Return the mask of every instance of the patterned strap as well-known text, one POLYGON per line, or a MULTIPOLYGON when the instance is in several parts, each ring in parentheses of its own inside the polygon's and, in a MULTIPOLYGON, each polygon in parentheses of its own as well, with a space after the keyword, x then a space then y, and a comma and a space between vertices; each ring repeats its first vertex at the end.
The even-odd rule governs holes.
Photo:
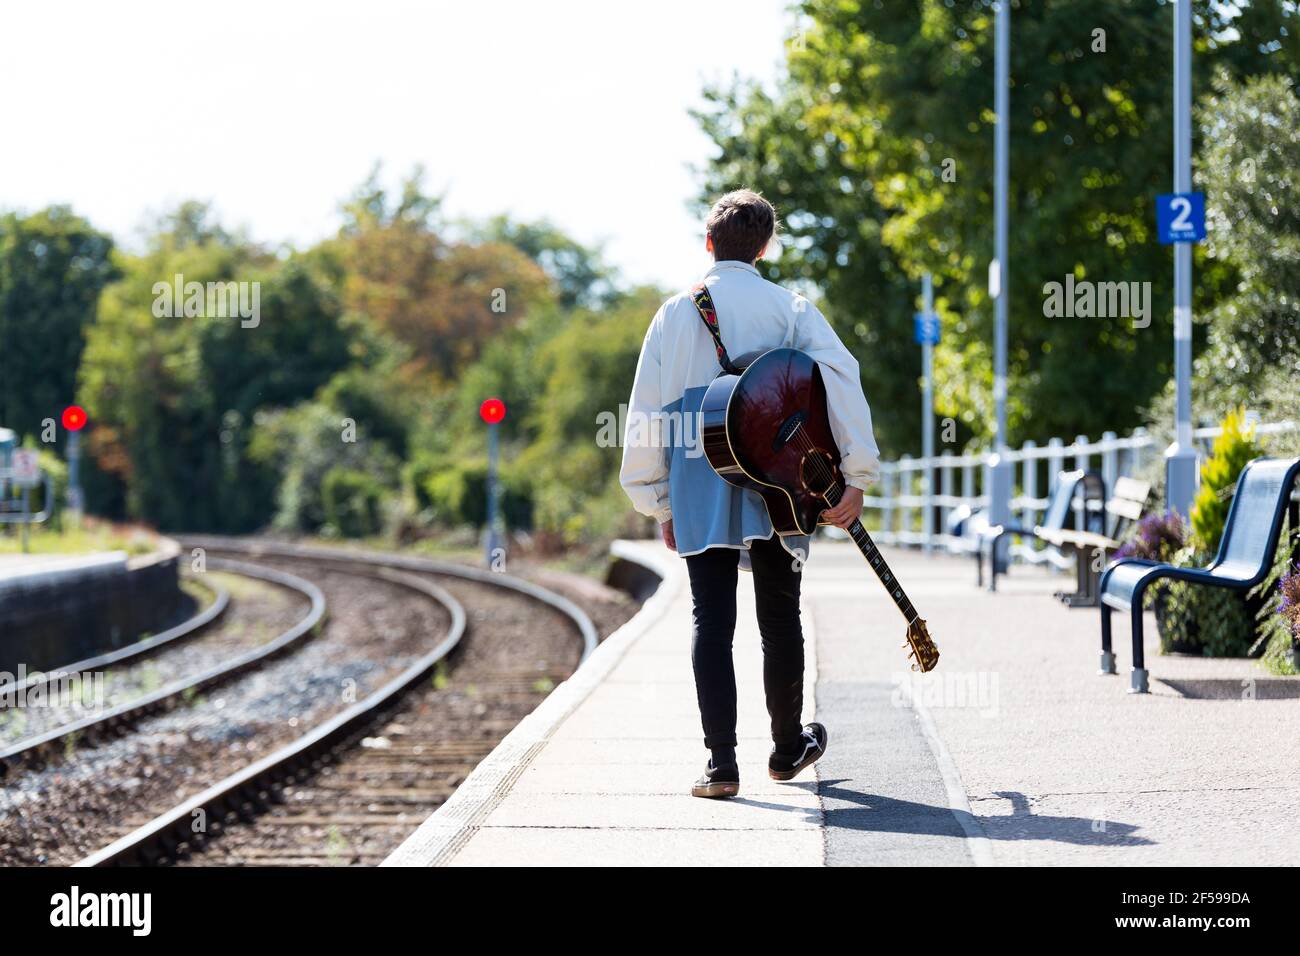
POLYGON ((691 290, 691 297, 705 325, 715 342, 718 360, 723 370, 730 374, 739 375, 742 371, 731 360, 722 341, 715 307, 707 287, 704 283, 699 283, 691 290))

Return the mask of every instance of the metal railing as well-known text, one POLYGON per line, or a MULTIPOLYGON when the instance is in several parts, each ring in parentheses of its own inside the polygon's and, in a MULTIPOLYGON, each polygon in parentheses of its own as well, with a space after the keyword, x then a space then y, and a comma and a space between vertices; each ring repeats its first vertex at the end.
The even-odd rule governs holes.
MULTIPOLYGON (((966 552, 973 546, 970 538, 952 534, 949 520, 959 508, 972 513, 988 507, 992 453, 984 452, 959 454, 946 453, 926 459, 907 456, 880 464, 880 482, 874 493, 864 495, 864 520, 879 543, 966 552), (928 471, 932 482, 927 490, 925 479, 928 471)), ((1096 442, 1081 434, 1068 444, 1055 436, 1042 446, 1030 440, 1017 449, 1009 449, 1005 455, 1012 464, 1014 489, 1011 505, 1013 516, 1028 528, 1037 524, 1061 470, 1099 470, 1110 492, 1118 477, 1141 473, 1151 455, 1163 453, 1143 428, 1123 438, 1108 430, 1096 442)), ((1048 562, 1063 568, 1069 565, 1056 550, 1023 541, 1011 548, 1012 557, 1037 563, 1048 562)), ((1300 430, 1300 422, 1286 421, 1253 426, 1256 436, 1300 430)), ((1222 430, 1218 426, 1195 429, 1194 438, 1205 451, 1222 430)))

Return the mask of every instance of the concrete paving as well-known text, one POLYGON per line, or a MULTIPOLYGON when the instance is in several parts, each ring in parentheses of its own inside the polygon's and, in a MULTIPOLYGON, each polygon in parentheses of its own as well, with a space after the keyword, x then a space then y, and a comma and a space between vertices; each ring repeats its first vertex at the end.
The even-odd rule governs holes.
MULTIPOLYGON (((1127 676, 1097 677, 1098 612, 1066 609, 1050 597, 1066 580, 1045 570, 1016 567, 993 595, 975 588, 973 561, 893 550, 886 555, 931 628, 943 656, 936 672, 919 677, 906 670, 903 620, 852 544, 817 542, 805 574, 806 714, 828 724, 831 748, 816 770, 786 785, 766 778, 767 725, 750 579, 742 576, 736 649, 742 796, 730 801, 700 800, 687 794, 705 759, 689 659, 689 596, 680 561, 656 544, 623 542, 619 547, 660 565, 668 576, 654 600, 544 703, 389 860, 389 865, 652 864, 682 865, 1279 864, 1300 862, 1294 812, 1300 786, 1300 699, 1253 689, 1265 675, 1251 662, 1160 656, 1153 626, 1148 626, 1152 695, 1126 695, 1127 676), (1219 699, 1192 699, 1174 689, 1215 687, 1219 699)), ((1116 644, 1122 670, 1128 669, 1128 628, 1117 619, 1116 644)))

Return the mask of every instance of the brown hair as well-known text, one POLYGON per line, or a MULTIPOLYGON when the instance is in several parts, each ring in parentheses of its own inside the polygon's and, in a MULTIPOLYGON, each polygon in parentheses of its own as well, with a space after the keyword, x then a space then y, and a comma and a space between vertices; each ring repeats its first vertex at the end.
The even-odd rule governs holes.
POLYGON ((706 221, 707 231, 713 242, 713 253, 716 260, 736 260, 752 263, 759 258, 776 231, 777 219, 774 207, 763 196, 749 189, 740 189, 723 195, 713 206, 706 221))

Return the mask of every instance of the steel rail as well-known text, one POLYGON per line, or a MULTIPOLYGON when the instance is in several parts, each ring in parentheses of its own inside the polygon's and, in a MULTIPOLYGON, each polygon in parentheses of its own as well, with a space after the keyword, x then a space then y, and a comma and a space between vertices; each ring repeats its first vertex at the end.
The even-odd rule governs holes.
POLYGON ((259 556, 365 564, 450 576, 515 590, 550 606, 571 619, 583 636, 582 661, 599 645, 599 634, 591 619, 576 603, 539 585, 504 573, 443 561, 387 552, 358 550, 252 539, 227 538, 216 536, 184 536, 184 547, 198 547, 217 552, 237 553, 249 557, 259 556))
POLYGON ((276 789, 301 774, 308 775, 345 750, 416 683, 422 682, 459 643, 465 631, 467 616, 461 603, 437 584, 381 567, 371 574, 425 594, 443 606, 453 618, 445 636, 430 650, 366 698, 274 752, 227 777, 75 864, 78 868, 167 863, 180 848, 198 849, 207 839, 206 828, 196 831, 195 822, 212 820, 222 827, 231 814, 249 821, 275 798, 276 789))
POLYGON ((238 561, 215 559, 208 566, 281 585, 302 593, 311 603, 307 615, 272 641, 244 653, 228 662, 208 668, 196 675, 173 682, 155 691, 97 714, 53 728, 41 734, 22 739, 0 751, 0 779, 13 766, 36 758, 61 741, 70 741, 124 724, 172 705, 183 695, 221 682, 285 650, 301 640, 320 624, 326 613, 325 597, 316 585, 286 572, 238 561))

